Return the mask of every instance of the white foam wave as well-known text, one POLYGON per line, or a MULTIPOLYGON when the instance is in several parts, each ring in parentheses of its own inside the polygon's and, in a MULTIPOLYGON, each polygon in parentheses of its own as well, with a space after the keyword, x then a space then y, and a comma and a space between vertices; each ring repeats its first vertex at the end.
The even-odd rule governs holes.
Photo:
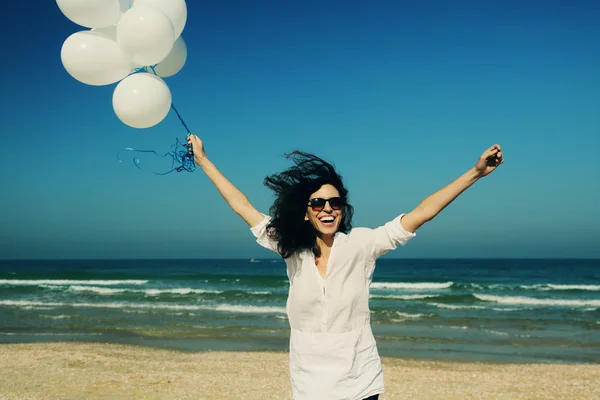
POLYGON ((107 288, 91 286, 70 286, 67 291, 82 292, 92 292, 97 294, 106 295, 110 295, 114 294, 123 293, 127 291, 126 289, 119 289, 107 288))
POLYGON ((136 289, 119 289, 88 286, 72 286, 67 290, 72 291, 82 291, 93 292, 102 295, 110 295, 123 293, 127 292, 132 293, 142 293, 148 296, 158 296, 162 294, 177 294, 181 295, 210 293, 215 294, 223 293, 224 291, 187 288, 159 289, 146 289, 142 290, 136 289))
POLYGON ((141 304, 117 302, 111 303, 78 303, 56 302, 46 302, 24 301, 2 300, 0 306, 21 307, 21 308, 34 307, 40 307, 57 308, 62 307, 85 308, 94 308, 127 309, 155 309, 178 310, 200 310, 245 313, 286 313, 285 307, 253 306, 242 306, 225 304, 217 305, 188 305, 166 304, 141 304))
POLYGON ((535 285, 521 285, 520 288, 525 289, 530 289, 542 291, 559 290, 572 290, 595 291, 600 291, 600 285, 595 285, 573 284, 537 284, 535 285))
POLYGON ((421 318, 425 316, 425 314, 413 314, 400 312, 396 312, 397 315, 404 318, 411 319, 417 319, 421 318))
POLYGON ((66 315, 59 315, 55 316, 49 315, 42 315, 39 317, 49 319, 57 319, 55 320, 62 319, 68 319, 72 318, 72 316, 66 315))
POLYGON ((176 288, 172 289, 150 289, 138 291, 135 292, 141 292, 147 295, 152 296, 157 296, 163 294, 177 294, 181 295, 194 294, 218 294, 223 293, 223 291, 217 290, 200 289, 188 288, 176 288))
POLYGON ((493 330, 484 330, 485 332, 498 336, 510 336, 510 334, 505 332, 493 330))
POLYGON ((68 280, 46 279, 34 280, 0 279, 0 285, 22 285, 27 286, 50 285, 101 285, 99 286, 108 285, 143 285, 149 282, 146 280, 68 280))
POLYGON ((554 290, 581 290, 596 291, 600 291, 600 285, 582 285, 570 284, 572 285, 566 284, 562 285, 554 284, 548 284, 548 288, 549 287, 554 290))
POLYGON ((519 288, 529 290, 550 290, 550 288, 544 284, 537 284, 535 285, 520 285, 519 288))
MULTIPOLYGON (((490 289, 496 290, 500 289, 499 290, 511 289, 511 287, 506 285, 500 284, 491 284, 488 286, 486 286, 490 289)), ((481 285, 473 284, 473 288, 478 289, 485 289, 485 287, 481 287, 481 285)))
POLYGON ((410 300, 414 300, 430 298, 441 297, 438 295, 371 295, 370 298, 381 299, 393 299, 410 300))
POLYGON ((490 307, 478 305, 456 305, 441 303, 430 303, 439 308, 449 309, 453 310, 468 309, 482 309, 496 311, 505 312, 518 311, 520 308, 504 308, 490 307))
POLYGON ((487 307, 475 305, 455 305, 440 303, 433 303, 431 304, 439 308, 452 309, 487 309, 487 307))
MULTIPOLYGON (((414 314, 399 312, 399 311, 395 313, 399 318, 392 318, 388 321, 395 323, 399 323, 404 322, 408 320, 414 320, 419 319, 427 315, 423 314, 414 314)), ((431 314, 430 314, 427 316, 431 316, 431 314)))
POLYGON ((467 326, 455 326, 451 325, 447 326, 443 325, 434 325, 433 328, 448 329, 455 329, 466 330, 471 329, 467 326))
POLYGON ((101 333, 19 333, 8 332, 4 333, 0 333, 0 335, 9 336, 100 336, 103 334, 101 333))
POLYGON ((474 289, 484 290, 485 288, 484 286, 476 283, 471 283, 469 286, 474 289))
POLYGON ((216 307, 216 311, 220 311, 240 313, 286 313, 285 307, 252 306, 248 306, 234 305, 223 304, 216 307))
POLYGON ((417 290, 434 290, 445 289, 450 288, 453 284, 453 282, 438 283, 432 282, 417 282, 413 283, 397 282, 374 282, 371 284, 371 288, 378 289, 394 289, 417 290))
POLYGON ((478 294, 474 294, 475 297, 483 301, 495 302, 500 304, 519 305, 529 305, 552 306, 581 307, 596 307, 600 306, 600 300, 580 300, 558 299, 547 299, 533 298, 521 296, 497 296, 478 294))

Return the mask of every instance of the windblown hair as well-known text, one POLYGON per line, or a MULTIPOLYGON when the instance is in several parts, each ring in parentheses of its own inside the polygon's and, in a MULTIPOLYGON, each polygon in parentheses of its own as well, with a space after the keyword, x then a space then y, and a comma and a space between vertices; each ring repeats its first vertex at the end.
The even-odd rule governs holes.
POLYGON ((272 219, 267 227, 268 235, 278 242, 278 252, 284 258, 288 258, 297 251, 306 250, 315 251, 317 231, 312 224, 304 219, 307 209, 310 195, 319 190, 322 185, 330 184, 338 190, 343 201, 342 218, 338 230, 347 234, 352 227, 353 208, 348 202, 348 191, 343 184, 341 175, 336 172, 334 166, 314 155, 299 151, 295 151, 285 155, 286 159, 291 159, 295 165, 284 171, 265 178, 264 184, 275 192, 275 200, 270 209, 272 219))

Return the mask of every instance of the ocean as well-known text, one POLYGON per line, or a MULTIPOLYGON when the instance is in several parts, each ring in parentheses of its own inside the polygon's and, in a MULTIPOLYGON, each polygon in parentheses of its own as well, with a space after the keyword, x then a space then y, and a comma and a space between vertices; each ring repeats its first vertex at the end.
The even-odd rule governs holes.
MULTIPOLYGON (((219 350, 224 351, 288 351, 289 327, 285 312, 288 283, 283 260, 246 260, 126 260, 0 261, 0 343, 71 341, 123 343, 191 351, 219 350)), ((381 355, 429 359, 509 362, 600 363, 600 260, 430 259, 383 259, 378 261, 370 294, 371 324, 381 355)))

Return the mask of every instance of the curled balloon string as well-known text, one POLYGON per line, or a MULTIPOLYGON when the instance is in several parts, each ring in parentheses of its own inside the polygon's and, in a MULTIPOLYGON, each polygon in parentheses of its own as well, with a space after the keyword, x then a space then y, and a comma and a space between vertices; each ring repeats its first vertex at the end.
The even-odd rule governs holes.
MULTIPOLYGON (((193 154, 189 145, 185 145, 176 138, 176 143, 170 147, 172 147, 172 151, 168 152, 163 155, 159 155, 155 150, 141 150, 133 148, 125 148, 126 151, 133 151, 143 153, 152 153, 161 158, 171 156, 173 161, 169 171, 162 173, 153 172, 158 175, 165 175, 174 171, 179 172, 184 171, 193 172, 195 169, 195 164, 193 154), (180 147, 184 148, 181 150, 178 148, 180 147), (180 165, 176 166, 175 167, 176 163, 180 165)), ((188 136, 192 134, 190 130, 173 103, 171 103, 171 108, 175 113, 187 132, 188 136)), ((130 75, 137 73, 146 72, 150 69, 157 77, 158 75, 155 70, 156 65, 136 68, 130 75)), ((141 171, 140 160, 136 157, 134 157, 133 162, 141 171)), ((120 162, 122 162, 118 154, 117 156, 120 162)))
MULTIPOLYGON (((195 163, 193 158, 189 153, 187 146, 184 146, 177 138, 175 143, 172 147, 172 151, 161 155, 154 150, 143 150, 132 148, 131 147, 123 149, 123 151, 132 151, 140 153, 151 153, 161 158, 170 157, 172 158, 171 168, 169 171, 162 173, 152 172, 157 175, 165 175, 175 171, 178 172, 184 171, 193 172, 195 169, 195 163), (181 150, 177 149, 181 146, 181 150), (179 165, 175 166, 177 162, 179 165)), ((134 156, 133 161, 135 166, 141 170, 143 170, 139 158, 134 156)), ((119 162, 123 162, 119 156, 120 152, 117 156, 119 162)))

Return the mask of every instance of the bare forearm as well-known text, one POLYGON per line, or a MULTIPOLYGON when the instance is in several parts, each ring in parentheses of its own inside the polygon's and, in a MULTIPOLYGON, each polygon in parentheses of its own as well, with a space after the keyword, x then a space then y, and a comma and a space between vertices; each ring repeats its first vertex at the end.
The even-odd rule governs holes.
POLYGON ((463 192, 479 179, 479 174, 473 169, 471 169, 454 181, 426 198, 419 204, 418 208, 422 209, 425 216, 431 219, 434 217, 458 197, 463 192))
POLYGON ((426 198, 413 210, 402 217, 401 224, 408 231, 413 232, 426 222, 431 220, 458 197, 463 192, 479 179, 488 175, 504 162, 503 154, 500 145, 496 144, 486 150, 479 158, 475 166, 453 182, 426 198))
POLYGON ((254 208, 244 194, 228 180, 209 159, 205 157, 198 161, 198 164, 212 182, 222 196, 234 211, 244 219, 251 227, 262 221, 263 215, 254 208))
POLYGON ((404 216, 401 223, 405 229, 413 232, 426 222, 431 220, 481 177, 481 175, 473 168, 468 171, 454 181, 426 198, 412 211, 404 216))

